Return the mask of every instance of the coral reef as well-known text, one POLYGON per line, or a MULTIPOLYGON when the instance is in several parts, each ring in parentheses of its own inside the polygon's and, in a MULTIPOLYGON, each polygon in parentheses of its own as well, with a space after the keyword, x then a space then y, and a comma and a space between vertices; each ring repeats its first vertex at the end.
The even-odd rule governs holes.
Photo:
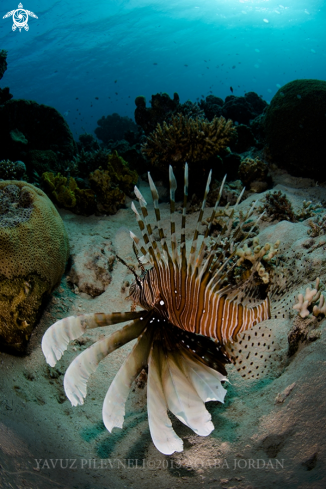
MULTIPOLYGON (((263 247, 259 245, 259 238, 254 236, 252 243, 252 249, 248 245, 248 243, 244 243, 243 247, 236 250, 236 255, 240 257, 237 262, 237 267, 244 266, 246 262, 250 262, 251 266, 247 269, 250 270, 255 267, 255 270, 263 283, 267 285, 270 281, 270 275, 266 268, 266 263, 271 262, 274 257, 279 249, 280 242, 278 239, 274 244, 266 243, 263 247)), ((242 278, 243 276, 243 272, 240 276, 242 278)))
POLYGON ((237 137, 230 145, 230 149, 238 153, 242 153, 248 150, 253 146, 257 147, 258 143, 255 138, 251 128, 243 124, 240 124, 235 126, 237 137))
POLYGON ((243 159, 240 164, 238 170, 238 176, 243 183, 243 184, 247 186, 256 181, 265 182, 267 178, 268 171, 268 167, 266 163, 259 159, 258 157, 254 158, 246 157, 248 158, 243 159))
POLYGON ((326 214, 321 215, 323 216, 318 216, 315 221, 309 220, 308 222, 309 227, 310 225, 310 230, 309 228, 308 233, 311 237, 315 237, 326 234, 326 214))
POLYGON ((141 96, 136 97, 135 102, 136 106, 135 113, 135 120, 138 125, 141 126, 145 133, 148 134, 154 130, 159 122, 161 124, 166 121, 175 113, 179 106, 179 95, 175 92, 172 100, 169 95, 165 93, 160 94, 152 95, 150 103, 152 107, 148 108, 146 106, 146 101, 145 97, 141 96))
POLYGON ((220 117, 222 114, 222 109, 224 102, 221 98, 214 95, 208 95, 205 100, 201 100, 198 104, 199 106, 204 112, 205 117, 210 121, 211 121, 215 118, 213 117, 220 117))
POLYGON ((46 172, 42 174, 42 181, 45 192, 51 199, 54 203, 61 207, 71 210, 77 214, 90 215, 94 213, 96 209, 96 199, 94 191, 90 189, 80 189, 77 184, 76 180, 72 177, 65 177, 59 173, 56 175, 51 172, 46 172))
POLYGON ((77 146, 79 151, 92 152, 96 151, 100 149, 100 146, 98 142, 92 134, 84 133, 79 136, 79 141, 77 142, 77 146))
POLYGON ((293 175, 314 178, 320 181, 326 179, 326 166, 319 163, 324 160, 325 155, 324 138, 326 131, 326 80, 303 79, 293 81, 281 87, 273 98, 266 112, 265 122, 266 140, 273 159, 276 163, 284 168, 293 175))
POLYGON ((293 307, 293 309, 298 311, 298 314, 294 321, 293 326, 288 335, 289 350, 288 353, 290 357, 297 351, 301 343, 308 341, 315 341, 321 336, 321 332, 316 330, 319 324, 317 320, 318 317, 326 315, 326 305, 324 296, 321 293, 321 286, 319 277, 317 277, 314 290, 307 286, 304 296, 301 292, 297 298, 298 302, 293 307))
MULTIPOLYGON (((88 161, 105 163, 106 168, 104 171, 101 165, 89 174, 87 181, 77 177, 65 176, 59 173, 56 175, 51 172, 45 172, 42 176, 42 183, 45 191, 54 203, 61 207, 71 210, 76 214, 90 215, 95 212, 101 214, 115 214, 120 207, 124 205, 126 194, 131 195, 135 184, 138 179, 138 174, 134 171, 130 170, 127 162, 120 157, 116 151, 108 155, 103 150, 99 150, 94 153, 83 152, 79 156, 85 157, 88 161), (79 182, 82 185, 88 184, 91 188, 79 188, 79 182)), ((75 165, 75 173, 78 173, 78 164, 76 161, 71 162, 71 166, 75 165)))
POLYGON ((59 283, 69 256, 69 249, 68 238, 61 218, 52 203, 42 191, 27 182, 13 181, 0 181, 0 347, 23 352, 34 327, 44 296, 52 291, 59 283))
POLYGON ((62 160, 72 158, 76 151, 76 146, 71 132, 63 116, 54 108, 31 101, 19 99, 14 99, 6 102, 0 109, 0 124, 2 128, 2 157, 14 160, 23 160, 26 165, 28 174, 30 174, 29 162, 30 158, 29 153, 33 150, 39 150, 46 151, 51 150, 59 156, 62 160))
POLYGON ((307 286, 306 291, 304 296, 301 292, 298 296, 298 303, 293 306, 293 309, 298 311, 299 316, 303 319, 307 317, 312 313, 316 318, 320 315, 326 315, 326 308, 325 299, 323 295, 321 295, 320 279, 317 277, 314 290, 307 286), (319 299, 319 305, 316 304, 319 299))
POLYGON ((131 195, 135 184, 137 183, 138 175, 135 171, 129 169, 127 162, 120 157, 116 151, 113 151, 113 153, 109 155, 107 169, 103 170, 101 167, 89 175, 89 181, 92 189, 95 191, 97 200, 97 211, 102 214, 115 214, 119 208, 123 206, 125 202, 125 195, 131 195))
POLYGON ((265 195, 265 200, 264 205, 257 209, 260 212, 266 212, 262 219, 277 220, 285 220, 293 222, 297 221, 296 220, 296 216, 293 209, 292 205, 288 199, 285 194, 280 191, 276 191, 272 193, 270 192, 265 195))
MULTIPOLYGON (((319 212, 322 207, 323 206, 319 203, 314 204, 310 201, 303 200, 301 208, 294 212, 292 205, 286 196, 280 190, 273 193, 270 192, 265 195, 264 204, 258 208, 258 212, 266 212, 262 219, 273 220, 287 220, 293 222, 303 221, 319 212)), ((309 224, 313 231, 311 232, 318 232, 318 223, 317 227, 311 220, 308 224, 309 224)), ((319 223, 319 218, 317 218, 317 222, 319 223)))
POLYGON ((0 179, 7 180, 26 180, 27 176, 26 175, 26 168, 25 164, 21 161, 11 162, 13 161, 7 160, 3 160, 1 161, 0 162, 0 179))
POLYGON ((106 116, 102 116, 97 122, 98 126, 94 131, 97 136, 106 146, 110 140, 119 140, 124 138, 124 134, 128 131, 138 132, 138 128, 136 124, 128 117, 122 117, 116 113, 106 116))
POLYGON ((207 160, 214 156, 228 145, 235 133, 232 121, 226 121, 223 117, 215 118, 210 122, 199 119, 191 119, 180 114, 176 116, 172 116, 171 125, 164 122, 162 126, 158 124, 156 129, 147 139, 145 143, 142 147, 142 152, 151 162, 154 165, 166 168, 169 163, 181 167, 187 162, 191 168, 193 164, 207 160))
POLYGON ((240 124, 244 124, 249 125, 250 121, 254 119, 261 114, 267 105, 265 101, 254 92, 247 92, 244 97, 238 97, 233 95, 227 96, 223 105, 221 114, 225 117, 231 119, 235 122, 237 122, 240 124))

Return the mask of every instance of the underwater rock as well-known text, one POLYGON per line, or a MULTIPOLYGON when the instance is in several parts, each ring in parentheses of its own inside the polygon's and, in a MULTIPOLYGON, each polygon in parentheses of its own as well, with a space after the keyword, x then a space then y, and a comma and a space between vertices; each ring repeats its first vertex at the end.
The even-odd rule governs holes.
POLYGON ((97 122, 98 126, 94 131, 97 137, 106 145, 112 140, 116 141, 124 138, 124 134, 128 131, 133 130, 131 131, 137 132, 138 128, 136 124, 127 116, 123 117, 116 113, 106 116, 102 116, 97 122))
POLYGON ((326 81, 309 79, 291 81, 280 88, 273 98, 266 112, 265 122, 266 140, 272 157, 275 162, 287 170, 293 175, 314 178, 320 181, 326 178, 326 166, 321 164, 325 157, 326 111, 326 81))
POLYGON ((102 294, 106 290, 112 279, 111 273, 115 259, 115 255, 113 252, 112 242, 99 237, 94 237, 89 246, 84 248, 80 253, 72 256, 73 264, 67 280, 78 288, 78 292, 86 293, 92 297, 96 297, 102 294))
POLYGON ((23 352, 34 327, 43 300, 46 294, 50 293, 60 282, 69 254, 69 248, 68 237, 61 218, 54 206, 45 194, 39 189, 28 183, 14 180, 12 181, 0 181, 0 348, 23 352))
POLYGON ((70 159, 76 153, 76 146, 71 132, 63 116, 54 108, 28 100, 20 99, 13 99, 5 103, 0 109, 0 124, 2 128, 2 157, 16 160, 20 159, 26 162, 28 171, 28 166, 29 152, 33 150, 51 150, 56 153, 61 153, 61 159, 70 159))

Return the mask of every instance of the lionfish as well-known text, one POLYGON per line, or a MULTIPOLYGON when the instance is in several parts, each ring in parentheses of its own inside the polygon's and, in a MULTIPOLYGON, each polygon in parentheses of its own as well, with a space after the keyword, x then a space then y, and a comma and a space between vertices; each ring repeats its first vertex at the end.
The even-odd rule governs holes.
MULTIPOLYGON (((255 273, 255 268, 249 277, 233 285, 226 282, 236 247, 226 258, 219 255, 217 242, 209 249, 207 241, 222 193, 224 178, 203 239, 199 235, 211 179, 210 171, 189 254, 186 249, 186 210, 188 190, 188 166, 185 164, 183 205, 180 243, 178 247, 175 217, 175 195, 177 183, 171 166, 169 171, 170 187, 170 217, 171 233, 169 243, 163 231, 158 202, 159 196, 152 178, 148 175, 160 241, 154 239, 152 226, 148 220, 147 203, 136 186, 134 190, 140 205, 141 215, 133 202, 132 207, 142 234, 142 241, 130 231, 134 249, 141 271, 140 275, 131 267, 135 280, 128 290, 135 306, 141 306, 141 311, 133 307, 131 312, 99 313, 66 318, 58 321, 47 330, 42 341, 42 349, 48 364, 53 367, 67 348, 68 343, 84 334, 86 330, 131 321, 121 329, 98 341, 78 355, 69 366, 64 377, 64 390, 73 406, 83 404, 87 389, 87 381, 98 365, 108 354, 136 338, 136 343, 113 380, 104 399, 102 412, 104 424, 110 433, 114 427, 122 428, 125 412, 125 404, 132 384, 143 370, 148 368, 147 387, 147 406, 149 427, 153 443, 160 452, 169 455, 183 450, 183 442, 173 429, 168 410, 198 435, 208 436, 214 428, 210 415, 204 404, 209 401, 224 402, 226 391, 223 385, 227 379, 226 364, 233 363, 243 376, 258 377, 273 349, 272 330, 261 323, 271 317, 271 294, 262 295, 253 277, 255 273), (144 268, 146 263, 150 263, 150 269, 144 268)), ((254 203, 245 217, 250 216, 253 211, 254 203)), ((243 191, 237 201, 235 208, 242 198, 243 191)), ((245 233, 243 242, 250 233, 245 233)))

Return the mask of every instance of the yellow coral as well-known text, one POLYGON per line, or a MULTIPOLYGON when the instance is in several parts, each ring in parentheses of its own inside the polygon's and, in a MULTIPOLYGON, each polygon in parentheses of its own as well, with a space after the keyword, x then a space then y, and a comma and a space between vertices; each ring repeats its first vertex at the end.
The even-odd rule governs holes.
POLYGON ((236 133, 236 131, 231 120, 226 121, 224 117, 215 118, 210 122, 197 118, 195 119, 179 114, 172 117, 171 124, 163 123, 163 125, 157 124, 156 130, 151 133, 142 147, 142 152, 153 164, 166 166, 172 161, 181 165, 187 162, 191 164, 193 162, 207 160, 218 153, 227 146, 236 133))
POLYGON ((33 329, 44 294, 52 291, 59 282, 64 271, 69 254, 69 248, 68 237, 61 218, 54 206, 44 192, 30 184, 20 181, 0 181, 0 343, 18 350, 22 350, 33 329))

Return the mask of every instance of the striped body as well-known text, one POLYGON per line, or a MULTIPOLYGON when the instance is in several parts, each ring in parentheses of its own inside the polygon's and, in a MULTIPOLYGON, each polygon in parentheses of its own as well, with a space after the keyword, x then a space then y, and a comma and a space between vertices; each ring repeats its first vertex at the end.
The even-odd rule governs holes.
POLYGON ((265 320, 270 318, 270 306, 268 297, 256 305, 249 307, 241 303, 237 298, 229 298, 226 288, 216 291, 207 285, 211 274, 207 271, 207 277, 195 277, 188 273, 183 280, 181 271, 174 265, 171 274, 170 267, 159 264, 158 270, 154 267, 147 272, 141 284, 141 287, 135 286, 130 297, 141 306, 148 310, 153 310, 173 325, 187 331, 216 339, 223 344, 236 337, 240 333, 265 320))
MULTIPOLYGON (((174 217, 176 181, 170 166, 170 203, 171 241, 169 247, 161 225, 157 189, 149 174, 149 181, 153 199, 156 220, 161 241, 156 242, 153 237, 151 224, 147 222, 147 204, 136 186, 135 193, 139 201, 143 217, 142 219, 134 204, 132 207, 143 236, 144 245, 141 249, 145 259, 154 266, 146 271, 141 279, 132 284, 129 297, 137 304, 148 310, 154 310, 164 319, 180 329, 216 339, 222 344, 235 340, 236 336, 256 324, 270 318, 270 302, 268 297, 261 299, 254 298, 258 287, 243 283, 233 287, 222 285, 227 275, 225 271, 227 265, 235 254, 235 250, 219 269, 214 260, 216 256, 217 242, 204 259, 207 248, 206 239, 209 235, 210 224, 198 251, 199 225, 202 221, 211 179, 211 172, 208 179, 202 204, 192 242, 189 256, 187 256, 185 235, 187 194, 188 190, 188 168, 186 164, 185 171, 183 210, 180 234, 181 242, 178 250, 174 217)), ((210 219, 212 223, 216 214, 224 183, 224 178, 210 219)), ((131 233, 137 251, 139 239, 131 233)), ((237 206, 242 196, 242 191, 235 206, 237 206)), ((247 214, 248 219, 254 205, 247 214)), ((232 226, 231 218, 228 226, 232 226)))

